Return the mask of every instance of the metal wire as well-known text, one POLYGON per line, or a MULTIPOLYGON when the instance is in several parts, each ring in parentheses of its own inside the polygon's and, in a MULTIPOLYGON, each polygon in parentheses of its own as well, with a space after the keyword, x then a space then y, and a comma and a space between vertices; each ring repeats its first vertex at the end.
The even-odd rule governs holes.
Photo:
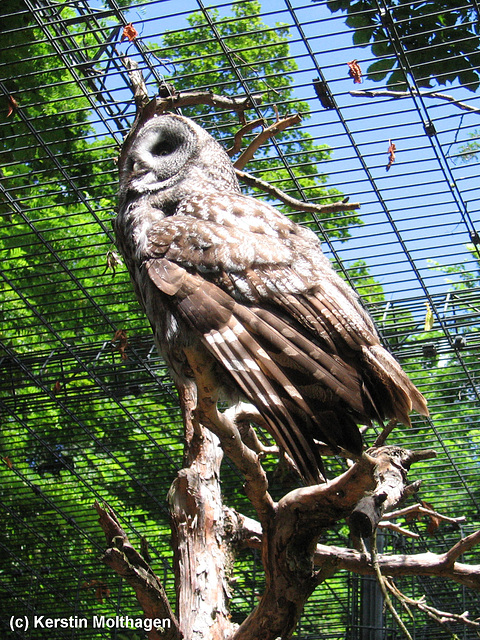
MULTIPOLYGON (((364 71, 377 60, 369 47, 352 44, 352 32, 341 12, 331 13, 327 1, 265 0, 261 6, 250 0, 235 3, 236 15, 227 1, 206 6, 201 0, 151 0, 147 2, 14 0, 0 10, 14 25, 0 57, 0 91, 10 114, 0 125, 0 205, 4 220, 0 241, 3 306, 0 312, 0 385, 3 509, 8 524, 0 538, 3 551, 1 615, 19 610, 56 616, 91 610, 93 601, 106 612, 136 612, 136 604, 96 559, 104 545, 93 510, 85 510, 83 498, 100 501, 108 497, 134 543, 145 536, 170 596, 174 599, 165 495, 182 459, 181 419, 172 382, 154 348, 148 327, 134 299, 124 268, 116 263, 110 221, 114 208, 117 178, 114 159, 136 111, 123 56, 135 58, 153 95, 162 82, 254 97, 262 80, 266 99, 247 116, 274 120, 277 95, 267 89, 278 80, 277 53, 268 37, 287 40, 291 51, 282 60, 295 63, 284 83, 293 90, 282 109, 294 110, 301 101, 309 109, 293 138, 272 140, 266 153, 270 169, 256 160, 247 168, 309 202, 347 197, 362 204, 359 214, 328 216, 290 214, 316 230, 339 271, 361 294, 385 342, 429 398, 431 420, 413 419, 412 429, 396 431, 395 441, 404 446, 437 448, 438 460, 414 473, 426 481, 420 497, 450 515, 467 515, 463 536, 480 526, 478 482, 479 312, 478 156, 467 147, 479 137, 477 94, 457 82, 424 90, 416 79, 425 47, 405 39, 400 9, 424 4, 374 0, 354 15, 361 21, 375 15, 383 27, 383 39, 404 79, 403 96, 352 94, 352 90, 389 91, 393 88, 364 71), (238 44, 237 26, 259 18, 254 59, 249 44, 238 44), (313 170, 302 145, 306 135, 313 145, 328 145, 331 153, 313 170), (216 70, 215 83, 206 88, 202 70, 193 65, 200 50, 216 70), (203 20, 194 45, 181 42, 194 12, 203 20), (346 63, 357 58, 364 72, 364 84, 354 85, 346 63), (323 108, 314 86, 316 77, 331 98, 331 108, 323 108), (396 162, 385 172, 389 140, 397 143, 396 162), (132 22, 138 37, 122 42, 122 30, 132 22), (71 539, 84 550, 82 561, 71 550, 71 539), (425 328, 427 306, 433 317, 433 328, 425 328), (100 603, 99 587, 111 590, 100 603), (52 519, 52 530, 35 525, 52 519), (75 495, 82 496, 81 507, 75 507, 75 495)), ((296 637, 353 639, 362 637, 361 591, 356 582, 338 574, 311 597, 296 637), (329 610, 329 621, 318 612, 329 610)), ((424 594, 438 608, 479 616, 478 603, 471 593, 433 579, 403 581, 411 593, 424 594)), ((232 597, 232 616, 241 621, 262 587, 256 556, 243 559, 232 597)), ((425 522, 410 525, 422 537, 413 543, 392 535, 385 543, 404 552, 443 550, 459 539, 459 530, 445 526, 428 535, 425 522)), ((234 117, 218 118, 205 110, 199 123, 223 138, 234 117)), ((242 479, 227 462, 223 470, 223 491, 228 502, 242 479)), ((471 0, 453 5, 446 13, 469 9, 473 39, 479 2, 471 0)), ((438 631, 419 617, 413 637, 437 639, 438 631)), ((464 43, 447 21, 441 30, 452 46, 464 43)), ((328 538, 336 544, 349 544, 341 528, 328 538)), ((93 633, 71 630, 70 638, 103 637, 93 633)), ((235 507, 248 513, 249 503, 237 496, 235 507)), ((394 634, 394 622, 386 616, 383 629, 394 634)), ((10 634, 2 619, 0 631, 10 634)), ((478 552, 467 559, 478 562, 478 552)))

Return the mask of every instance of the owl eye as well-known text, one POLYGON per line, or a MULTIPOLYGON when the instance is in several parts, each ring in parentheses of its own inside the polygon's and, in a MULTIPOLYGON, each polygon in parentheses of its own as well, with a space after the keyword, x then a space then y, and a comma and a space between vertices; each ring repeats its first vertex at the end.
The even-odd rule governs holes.
POLYGON ((137 181, 136 186, 140 191, 145 189, 152 190, 154 185, 158 186, 177 175, 183 168, 194 152, 196 139, 189 128, 185 124, 174 119, 173 121, 165 117, 152 119, 144 128, 131 148, 129 170, 133 180, 137 181))
POLYGON ((156 134, 150 142, 148 150, 151 155, 155 157, 167 156, 179 150, 185 144, 185 137, 181 131, 160 129, 160 128, 155 132, 156 134))
POLYGON ((163 139, 156 142, 150 151, 153 156, 164 156, 170 154, 174 150, 176 146, 172 141, 163 139))

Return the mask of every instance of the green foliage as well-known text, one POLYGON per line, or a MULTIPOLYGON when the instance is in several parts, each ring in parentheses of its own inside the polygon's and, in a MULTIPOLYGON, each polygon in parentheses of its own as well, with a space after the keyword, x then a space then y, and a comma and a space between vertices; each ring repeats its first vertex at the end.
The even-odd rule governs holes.
MULTIPOLYGON (((406 329, 406 340, 422 347, 423 356, 414 367, 414 377, 428 400, 432 420, 441 439, 441 446, 435 440, 433 448, 438 449, 439 461, 430 469, 422 470, 425 478, 422 496, 428 502, 432 502, 439 512, 447 513, 452 511, 452 501, 457 516, 465 516, 472 530, 480 524, 474 501, 480 501, 480 491, 473 491, 472 500, 462 502, 457 498, 462 479, 473 488, 480 469, 480 453, 478 403, 480 394, 478 352, 480 325, 478 313, 480 298, 478 287, 480 268, 478 257, 472 244, 470 249, 475 267, 468 271, 464 264, 446 267, 432 263, 432 268, 445 274, 450 290, 448 295, 436 308, 441 312, 442 326, 437 318, 421 332, 410 333, 406 329), (452 473, 445 474, 442 467, 446 464, 452 465, 452 473), (444 326, 448 329, 449 340, 445 334, 444 326), (449 462, 442 460, 447 455, 449 462), (440 483, 441 491, 437 490, 440 483)), ((419 448, 433 438, 430 426, 416 427, 415 435, 404 433, 411 442, 418 438, 419 448)))
MULTIPOLYGON (((21 117, 15 110, 9 114, 9 102, 4 103, 1 110, 2 128, 1 163, 15 171, 20 183, 27 185, 48 181, 46 171, 51 170, 51 159, 66 153, 74 158, 76 153, 89 146, 84 139, 93 129, 87 124, 86 111, 90 105, 79 90, 72 91, 72 76, 59 65, 57 57, 51 53, 51 49, 40 28, 30 23, 27 14, 15 13, 25 9, 22 0, 15 0, 9 3, 10 13, 3 18, 0 28, 2 37, 3 61, 8 61, 16 71, 5 78, 4 85, 10 96, 20 108, 21 117), (49 145, 49 156, 46 156, 41 146, 42 141, 49 145), (36 120, 34 128, 27 115, 36 120), (38 138, 32 134, 35 128, 38 132, 38 138)), ((72 169, 72 178, 81 175, 82 160, 87 160, 85 156, 72 169)), ((74 14, 67 8, 62 14, 67 18, 74 14)))
POLYGON ((470 163, 468 162, 478 161, 480 154, 480 130, 476 130, 470 134, 472 141, 460 146, 459 149, 458 155, 462 163, 470 163))
MULTIPOLYGON (((67 617, 75 612, 87 617, 116 614, 118 581, 98 560, 105 543, 92 508, 94 499, 104 500, 120 514, 127 529, 144 532, 152 546, 152 555, 162 571, 162 558, 170 558, 168 518, 162 498, 181 456, 180 436, 165 436, 166 427, 181 421, 173 399, 159 395, 159 380, 140 367, 139 353, 145 360, 150 348, 134 337, 150 330, 133 296, 125 269, 117 264, 115 279, 107 264, 107 254, 112 248, 110 219, 116 205, 116 170, 111 142, 98 137, 90 121, 92 106, 51 48, 42 30, 27 18, 23 2, 11 1, 1 24, 3 49, 2 59, 8 74, 3 83, 19 108, 8 109, 14 104, 10 99, 0 110, 0 157, 5 195, 0 201, 2 278, 0 282, 0 422, 0 477, 4 518, 0 541, 8 555, 2 554, 2 590, 0 598, 0 635, 7 638, 10 615, 35 613, 67 617), (128 325, 130 343, 125 361, 112 343, 116 327, 128 325), (161 454, 166 462, 160 474, 155 463, 161 454)), ((122 612, 139 616, 135 599, 124 598, 122 612)), ((87 48, 96 46, 91 34, 80 34, 77 42, 87 48)), ((66 21, 77 16, 66 4, 60 12, 66 21)), ((35 638, 51 637, 51 631, 35 631, 35 638)), ((104 631, 90 631, 86 637, 104 637, 104 631)), ((156 375, 166 374, 157 360, 156 375)))
POLYGON ((475 92, 480 84, 480 36, 477 11, 471 4, 448 0, 430 0, 406 4, 400 0, 389 2, 392 24, 388 15, 382 20, 377 3, 370 0, 328 0, 327 5, 332 12, 342 11, 347 13, 346 24, 354 30, 353 40, 356 45, 371 46, 372 53, 380 59, 368 67, 367 73, 372 80, 381 81, 387 78, 387 84, 394 88, 401 89, 406 87, 406 78, 397 61, 396 47, 392 42, 397 35, 419 87, 431 87, 432 83, 445 84, 457 82, 475 92))
MULTIPOLYGON (((93 301, 101 285, 110 284, 110 274, 105 273, 106 253, 112 246, 107 234, 110 230, 110 218, 115 206, 115 168, 110 147, 101 139, 95 140, 94 130, 89 121, 91 106, 75 84, 74 79, 59 63, 41 29, 13 13, 23 8, 23 2, 11 2, 11 13, 4 18, 2 37, 11 67, 16 70, 4 82, 19 108, 10 113, 2 109, 0 148, 3 183, 9 194, 0 203, 0 212, 6 221, 1 233, 2 266, 9 279, 0 281, 4 304, 0 313, 2 324, 0 337, 6 345, 21 352, 32 349, 46 340, 94 340, 100 331, 113 333, 107 310, 103 312, 93 301)), ((116 297, 117 307, 125 299, 125 287, 118 281, 109 289, 116 297)), ((63 19, 72 18, 75 14, 68 7, 62 10, 63 19)), ((92 44, 87 35, 81 37, 84 47, 92 44)))
POLYGON ((348 267, 348 279, 369 306, 377 303, 381 303, 385 300, 384 292, 382 287, 369 272, 364 260, 359 260, 348 267))

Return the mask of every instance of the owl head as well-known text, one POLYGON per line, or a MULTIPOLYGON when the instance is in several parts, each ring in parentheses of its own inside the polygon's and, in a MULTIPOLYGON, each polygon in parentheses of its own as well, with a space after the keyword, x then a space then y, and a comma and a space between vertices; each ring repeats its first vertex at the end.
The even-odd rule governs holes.
POLYGON ((235 172, 230 159, 222 147, 203 129, 190 119, 174 114, 168 113, 154 116, 142 125, 121 161, 120 168, 120 199, 128 194, 132 197, 147 194, 163 195, 168 200, 174 192, 177 198, 197 192, 206 193, 226 190, 235 191, 239 190, 235 172))

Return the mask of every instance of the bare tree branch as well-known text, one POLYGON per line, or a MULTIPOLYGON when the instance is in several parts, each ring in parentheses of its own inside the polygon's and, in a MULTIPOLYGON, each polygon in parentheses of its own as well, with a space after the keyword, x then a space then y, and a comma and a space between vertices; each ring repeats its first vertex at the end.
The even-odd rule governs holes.
POLYGON ((212 359, 206 352, 201 353, 197 350, 185 348, 185 352, 191 368, 195 373, 198 395, 196 413, 198 421, 217 435, 227 456, 232 460, 245 477, 245 492, 256 510, 262 525, 267 525, 274 511, 274 503, 268 491, 268 482, 258 454, 247 446, 242 440, 239 429, 231 415, 217 410, 218 386, 212 371, 212 359))
POLYGON ((259 126, 264 124, 264 119, 257 119, 248 122, 239 130, 236 133, 234 137, 234 143, 233 147, 227 150, 228 155, 232 158, 235 154, 240 152, 243 138, 246 134, 254 129, 259 126))
POLYGON ((385 583, 387 587, 399 600, 405 608, 414 607, 425 613, 439 625, 444 626, 450 622, 461 623, 475 629, 480 629, 480 622, 469 619, 469 613, 465 612, 460 615, 442 611, 430 606, 425 603, 425 595, 418 599, 413 599, 402 593, 394 583, 392 579, 386 579, 385 583))
POLYGON ((397 624, 407 639, 408 640, 413 640, 411 635, 395 608, 390 597, 386 584, 386 580, 382 573, 379 562, 377 546, 377 532, 376 529, 372 537, 371 563, 373 568, 384 599, 385 604, 395 620, 397 624))
POLYGON ((262 100, 261 96, 254 96, 253 99, 247 96, 239 98, 235 97, 228 97, 216 94, 206 91, 190 91, 186 92, 177 92, 175 95, 166 97, 154 97, 156 113, 160 113, 178 107, 198 105, 208 105, 240 113, 253 108, 257 105, 261 104, 262 100))
POLYGON ((252 404, 242 402, 226 410, 224 414, 228 419, 233 421, 238 428, 243 442, 252 450, 261 455, 268 453, 279 454, 279 449, 276 445, 268 446, 264 445, 259 439, 255 430, 251 424, 252 422, 257 425, 268 431, 266 422, 264 418, 252 404))
MULTIPOLYGON (((435 576, 451 580, 480 592, 480 565, 471 565, 455 562, 450 562, 448 556, 449 552, 442 554, 427 553, 411 554, 385 555, 379 554, 378 559, 382 574, 386 576, 410 576, 414 575, 435 576)), ((341 570, 347 570, 360 575, 373 575, 374 571, 368 556, 356 550, 338 547, 337 546, 317 545, 315 556, 315 564, 320 567, 324 565, 336 567, 336 571, 341 570)), ((472 536, 480 537, 480 531, 472 536)))
POLYGON ((445 557, 445 561, 447 565, 452 566, 459 557, 465 553, 469 551, 480 543, 480 530, 462 539, 448 551, 446 552, 445 557))
MULTIPOLYGON (((409 460, 412 452, 398 453, 398 448, 384 447, 369 455, 363 455, 353 466, 340 476, 325 484, 295 489, 282 498, 275 507, 274 516, 263 530, 262 539, 262 554, 266 577, 266 588, 259 604, 233 635, 231 640, 273 640, 279 636, 287 638, 291 635, 305 603, 316 586, 337 571, 336 559, 330 557, 331 562, 322 562, 319 571, 314 570, 314 561, 317 539, 322 531, 350 514, 356 504, 367 491, 376 492, 379 481, 386 490, 384 478, 395 475, 393 469, 399 465, 401 460, 409 460), (388 474, 389 463, 392 468, 388 474)), ((245 528, 251 524, 245 518, 241 524, 244 532, 241 538, 244 543, 258 545, 259 538, 258 528, 246 535, 245 528)), ((405 477, 401 473, 399 482, 405 486, 405 477)), ((395 495, 401 495, 402 491, 395 485, 395 495)))
POLYGON ((241 155, 234 163, 234 168, 242 170, 253 157, 255 153, 263 143, 280 132, 295 124, 301 122, 301 117, 298 113, 277 121, 273 124, 267 127, 255 138, 241 155))
POLYGON ((146 617, 154 621, 155 619, 172 621, 170 626, 165 625, 158 629, 153 628, 148 634, 149 640, 181 640, 182 636, 180 632, 178 622, 171 608, 163 586, 158 578, 142 556, 131 545, 126 534, 118 522, 112 510, 103 507, 95 501, 95 508, 99 516, 99 521, 106 537, 108 548, 102 557, 102 561, 117 572, 120 576, 124 577, 133 589, 146 617))
POLYGON ((474 107, 462 102, 458 101, 452 96, 446 94, 435 92, 418 92, 412 89, 411 91, 403 91, 381 90, 372 91, 368 90, 358 90, 348 92, 353 96, 374 98, 379 97, 390 97, 395 99, 399 99, 411 97, 412 94, 421 96, 423 98, 428 98, 444 100, 452 103, 460 109, 475 113, 480 113, 480 108, 474 107))
POLYGON ((360 208, 360 203, 350 203, 338 202, 322 205, 301 201, 290 196, 281 190, 265 181, 264 181, 236 168, 236 174, 239 180, 252 187, 257 188, 274 197, 295 210, 301 211, 312 212, 321 214, 330 213, 336 213, 356 210, 360 208))
POLYGON ((388 513, 389 519, 393 519, 404 516, 408 515, 417 514, 425 515, 437 518, 437 519, 456 524, 463 522, 467 519, 463 516, 453 518, 439 513, 420 504, 415 504, 400 510, 392 511, 388 513))
MULTIPOLYGON (((459 558, 457 545, 461 545, 464 553, 480 543, 480 530, 462 540, 444 554, 424 553, 420 554, 378 555, 379 565, 383 574, 387 576, 414 576, 418 575, 435 576, 451 580, 469 588, 480 591, 480 565, 469 565, 455 561, 451 563, 452 555, 447 562, 448 554, 452 554, 459 558)), ((375 575, 368 555, 356 550, 332 545, 317 544, 313 561, 318 568, 328 567, 332 571, 330 575, 341 570, 346 570, 361 575, 375 575)), ((240 527, 238 536, 245 546, 257 549, 261 547, 262 534, 260 524, 254 520, 238 514, 238 520, 240 527)))
MULTIPOLYGON (((241 113, 262 104, 262 96, 259 94, 251 97, 247 96, 241 98, 221 96, 210 91, 190 91, 186 92, 176 92, 172 95, 164 96, 159 96, 150 101, 155 104, 155 111, 158 113, 177 107, 198 105, 202 104, 209 105, 241 113)), ((128 72, 132 85, 137 108, 146 106, 148 102, 148 94, 143 75, 136 61, 126 56, 122 56, 122 62, 128 72)))
POLYGON ((369 538, 382 518, 384 513, 394 506, 407 495, 418 489, 418 483, 409 486, 405 486, 407 470, 413 462, 436 456, 435 452, 431 450, 417 451, 416 452, 395 447, 389 446, 376 449, 369 450, 369 454, 378 459, 375 469, 376 481, 376 487, 374 491, 364 496, 359 502, 350 516, 349 521, 352 533, 358 537, 369 538))
POLYGON ((379 524, 378 523, 378 528, 387 529, 391 531, 395 532, 407 537, 418 539, 422 536, 387 520, 381 520, 379 524))
POLYGON ((137 112, 137 113, 149 103, 148 92, 142 71, 141 71, 137 62, 131 58, 122 55, 122 62, 127 70, 132 85, 137 112))
POLYGON ((398 423, 398 421, 392 418, 383 429, 376 439, 374 443, 374 447, 378 447, 384 445, 388 437, 398 423))

